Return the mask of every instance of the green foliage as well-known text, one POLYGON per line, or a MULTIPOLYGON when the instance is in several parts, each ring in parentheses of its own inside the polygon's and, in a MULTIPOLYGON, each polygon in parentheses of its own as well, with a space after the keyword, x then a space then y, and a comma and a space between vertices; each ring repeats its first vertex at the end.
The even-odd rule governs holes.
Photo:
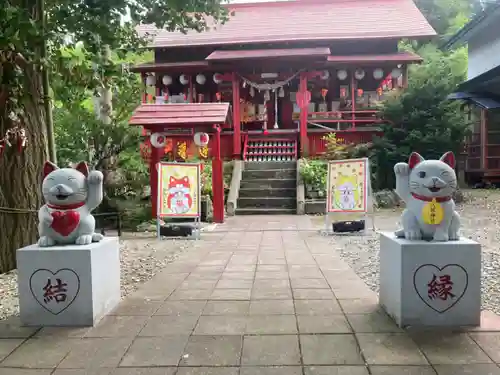
POLYGON ((327 162, 323 160, 317 160, 301 159, 299 172, 302 179, 304 183, 308 190, 317 192, 326 193, 327 173, 327 162))
POLYGON ((382 110, 383 118, 389 122, 382 126, 383 136, 374 140, 373 151, 373 158, 376 169, 376 178, 374 182, 374 189, 393 188, 395 183, 393 168, 395 163, 406 160, 412 151, 420 152, 425 158, 433 158, 440 157, 445 151, 452 151, 459 154, 469 126, 468 122, 460 109, 460 103, 453 101, 446 100, 447 95, 453 91, 458 83, 462 82, 465 78, 467 66, 466 52, 463 48, 446 55, 430 45, 419 51, 425 59, 423 64, 412 67, 409 76, 409 86, 406 90, 398 91, 384 103, 382 110))
POLYGON ((481 0, 415 0, 416 5, 426 18, 431 25, 436 31, 438 35, 438 39, 443 40, 452 35, 468 22, 468 21, 473 15, 482 10, 481 0))
POLYGON ((365 144, 363 143, 359 144, 349 143, 341 143, 335 132, 330 132, 322 138, 326 141, 326 151, 324 155, 321 155, 320 159, 333 160, 338 160, 347 159, 368 157, 371 147, 370 143, 365 144))

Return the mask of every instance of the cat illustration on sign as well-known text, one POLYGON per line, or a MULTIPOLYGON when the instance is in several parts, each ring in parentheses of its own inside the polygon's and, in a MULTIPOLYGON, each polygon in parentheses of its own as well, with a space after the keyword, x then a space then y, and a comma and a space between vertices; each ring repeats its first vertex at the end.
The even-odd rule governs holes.
POLYGON ((43 168, 44 177, 42 185, 42 191, 46 204, 41 207, 38 214, 39 220, 39 237, 38 246, 43 247, 71 244, 85 245, 103 240, 103 236, 95 231, 95 220, 91 213, 102 202, 103 196, 103 173, 95 170, 90 172, 86 163, 81 161, 75 168, 60 168, 47 160, 43 168))
POLYGON ((401 220, 403 228, 395 233, 397 237, 401 237, 411 240, 418 240, 422 239, 438 241, 459 240, 460 217, 455 210, 455 204, 452 197, 457 188, 457 178, 454 170, 455 164, 455 155, 451 152, 447 152, 438 160, 425 160, 420 154, 413 152, 409 159, 409 163, 397 163, 394 168, 396 176, 396 192, 406 204, 401 220))
POLYGON ((335 207, 345 210, 354 210, 359 203, 360 196, 361 197, 359 185, 357 177, 355 174, 346 176, 339 172, 337 183, 335 187, 334 196, 335 207))
POLYGON ((189 212, 192 206, 193 200, 191 194, 191 187, 189 179, 187 176, 178 179, 172 176, 170 176, 168 188, 169 193, 168 198, 167 205, 171 212, 178 214, 183 214, 189 212))

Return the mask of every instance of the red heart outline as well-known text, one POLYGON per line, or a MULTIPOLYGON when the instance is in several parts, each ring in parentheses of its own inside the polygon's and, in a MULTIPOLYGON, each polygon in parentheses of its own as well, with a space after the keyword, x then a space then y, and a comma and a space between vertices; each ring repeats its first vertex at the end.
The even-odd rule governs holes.
POLYGON ((449 310, 459 302, 465 293, 468 287, 468 274, 466 270, 461 265, 455 264, 448 264, 442 267, 441 268, 433 264, 423 264, 416 269, 413 276, 413 282, 414 288, 421 300, 429 307, 433 310, 440 314, 445 312, 449 310), (460 268, 464 272, 466 280, 465 281, 465 285, 462 292, 450 306, 443 310, 439 310, 434 307, 427 302, 424 297, 420 294, 416 284, 416 276, 419 270, 425 267, 429 267, 433 267, 439 271, 439 272, 443 272, 445 268, 454 266, 460 268))

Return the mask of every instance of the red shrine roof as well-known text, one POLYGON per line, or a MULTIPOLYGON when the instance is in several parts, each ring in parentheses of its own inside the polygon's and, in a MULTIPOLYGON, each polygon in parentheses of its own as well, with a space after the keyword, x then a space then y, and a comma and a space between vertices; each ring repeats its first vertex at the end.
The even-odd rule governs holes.
POLYGON ((210 61, 220 61, 256 59, 269 58, 269 57, 278 58, 294 58, 298 57, 303 58, 321 58, 326 59, 330 54, 330 49, 325 47, 320 47, 316 48, 303 48, 281 49, 270 49, 248 50, 237 50, 233 51, 217 50, 211 53, 205 60, 210 61))
POLYGON ((190 125, 202 125, 225 124, 230 120, 229 113, 229 103, 183 103, 179 104, 142 104, 135 110, 129 122, 130 125, 139 125, 143 126, 152 125, 165 125, 169 126, 190 125))
POLYGON ((225 25, 216 25, 211 19, 207 21, 211 29, 200 33, 191 30, 186 34, 161 30, 157 31, 151 24, 138 27, 139 34, 150 33, 156 34, 151 45, 158 48, 165 47, 185 47, 207 45, 229 45, 255 43, 340 40, 394 38, 415 38, 437 35, 412 0, 294 0, 296 1, 226 5, 233 14, 225 25))

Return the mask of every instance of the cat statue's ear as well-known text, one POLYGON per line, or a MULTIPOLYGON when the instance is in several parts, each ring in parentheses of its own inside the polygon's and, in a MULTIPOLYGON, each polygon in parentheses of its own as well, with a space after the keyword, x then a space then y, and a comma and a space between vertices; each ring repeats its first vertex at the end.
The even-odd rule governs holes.
POLYGON ((82 161, 83 162, 79 162, 75 168, 75 169, 81 173, 86 177, 87 177, 89 173, 89 169, 86 162, 82 161))
POLYGON ((425 160, 421 155, 416 152, 412 152, 412 153, 410 156, 408 164, 409 164, 409 168, 412 169, 425 160))
POLYGON ((456 160, 453 152, 449 151, 451 152, 447 152, 440 158, 440 162, 441 161, 448 165, 453 169, 454 169, 456 164, 456 160))
POLYGON ((47 177, 50 173, 58 169, 59 169, 58 166, 53 163, 49 161, 46 161, 43 168, 43 178, 47 177))

